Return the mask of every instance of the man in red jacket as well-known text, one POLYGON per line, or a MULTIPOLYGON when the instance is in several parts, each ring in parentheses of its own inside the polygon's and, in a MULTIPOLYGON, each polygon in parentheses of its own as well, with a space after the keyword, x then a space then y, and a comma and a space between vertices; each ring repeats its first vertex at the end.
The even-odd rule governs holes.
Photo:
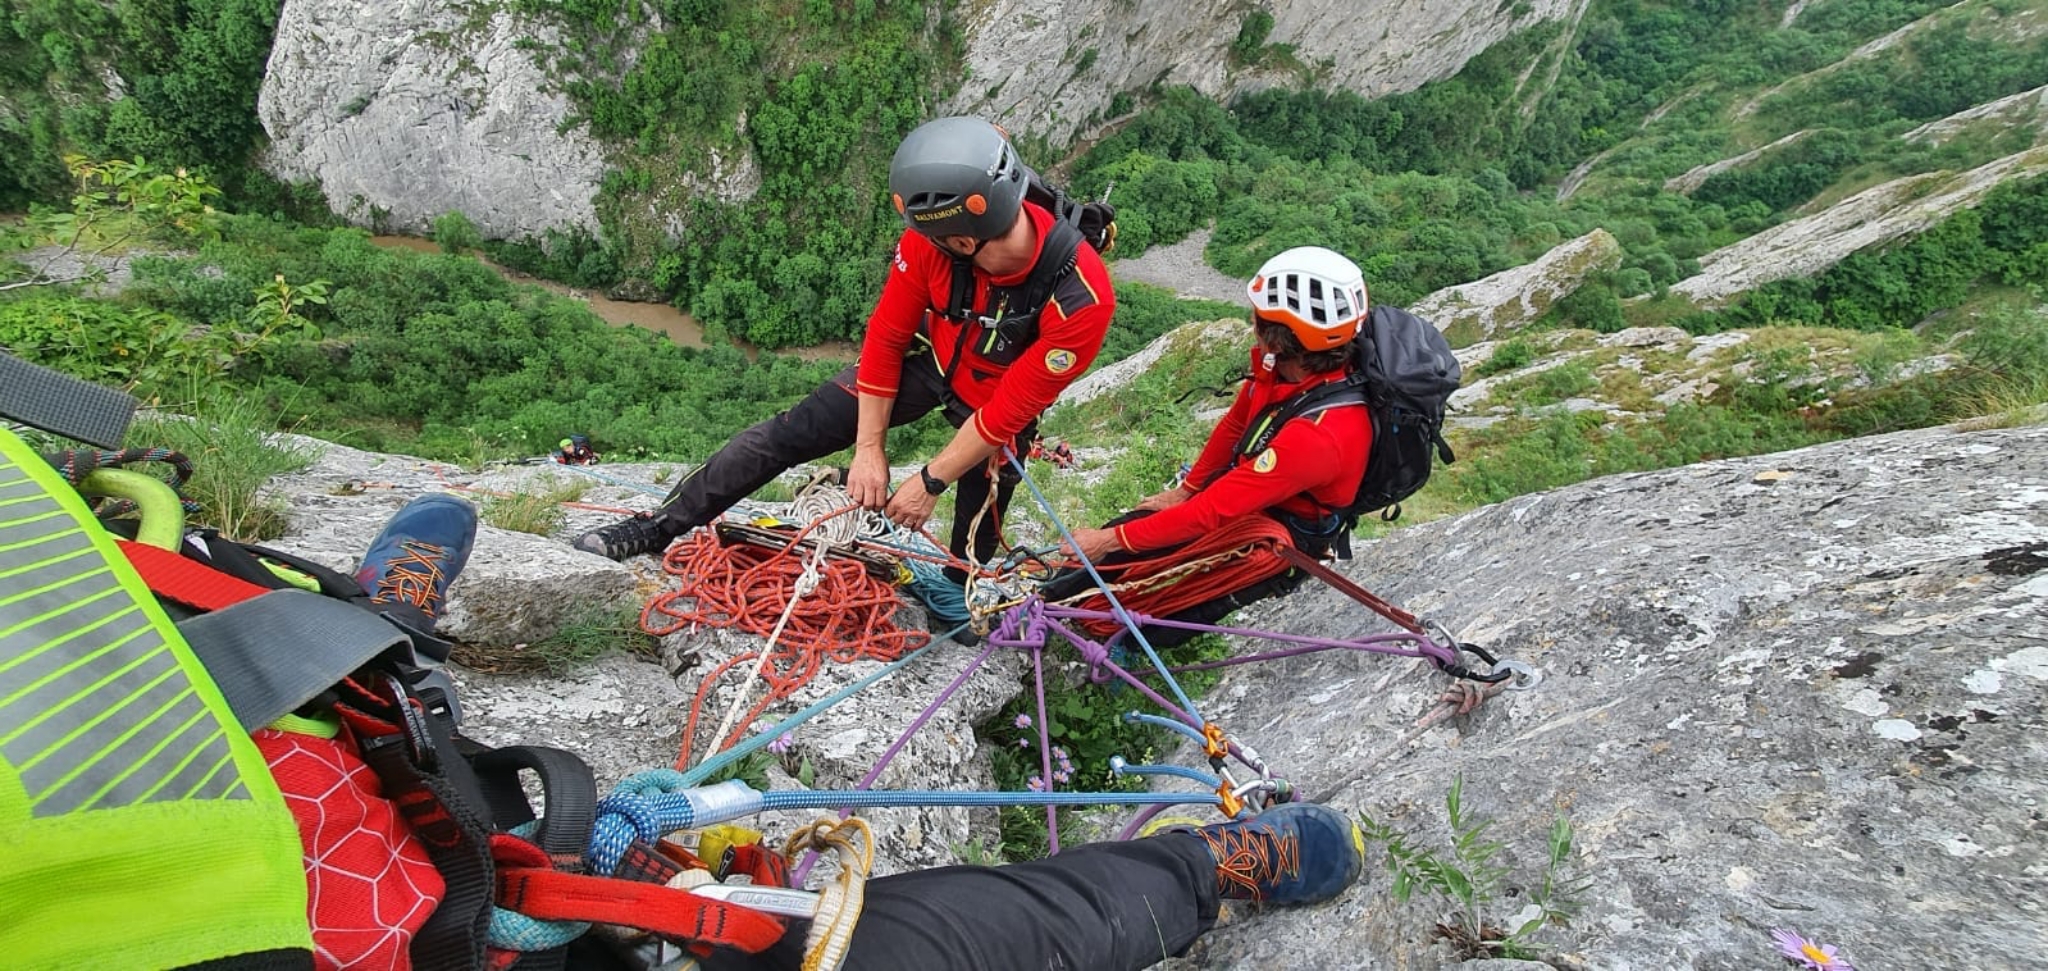
POLYGON ((1053 214, 1023 198, 1031 175, 1002 131, 979 118, 953 117, 930 121, 912 132, 897 150, 890 169, 891 199, 909 227, 898 240, 884 288, 867 324, 860 360, 790 409, 742 432, 674 488, 661 509, 597 529, 576 539, 576 548, 615 559, 662 551, 678 536, 709 521, 792 466, 854 446, 846 486, 853 500, 904 525, 922 526, 932 516, 939 495, 957 482, 951 549, 955 556, 983 561, 995 555, 1001 518, 1016 482, 998 474, 1002 447, 1027 448, 1040 413, 1095 359, 1115 309, 1110 280, 1097 251, 1082 241, 1040 308, 1018 305, 1040 259, 1066 261, 1065 253, 1047 251, 1048 237, 1059 239, 1053 214), (885 431, 939 408, 959 432, 929 463, 892 491, 885 431), (971 269, 971 298, 959 317, 949 316, 957 263, 971 269))
MULTIPOLYGON (((1136 510, 1097 529, 1074 529, 1074 544, 1062 544, 1070 557, 1078 550, 1114 581, 1116 565, 1142 554, 1153 558, 1246 516, 1270 516, 1285 526, 1296 548, 1320 557, 1342 525, 1331 511, 1348 505, 1355 496, 1371 450, 1372 420, 1362 401, 1354 399, 1289 420, 1269 436, 1265 425, 1288 399, 1348 375, 1352 343, 1367 313, 1367 290, 1358 266, 1342 255, 1321 247, 1296 247, 1269 259, 1248 284, 1255 338, 1249 375, 1229 410, 1212 431, 1197 461, 1182 482, 1139 502, 1136 510)), ((1171 617, 1178 621, 1211 624, 1244 604, 1291 590, 1302 578, 1291 570, 1252 583, 1171 617)), ((1085 571, 1058 577, 1043 590, 1048 599, 1065 599, 1091 587, 1085 571)), ((1157 647, 1186 640, 1195 633, 1174 628, 1148 628, 1146 638, 1157 647)))

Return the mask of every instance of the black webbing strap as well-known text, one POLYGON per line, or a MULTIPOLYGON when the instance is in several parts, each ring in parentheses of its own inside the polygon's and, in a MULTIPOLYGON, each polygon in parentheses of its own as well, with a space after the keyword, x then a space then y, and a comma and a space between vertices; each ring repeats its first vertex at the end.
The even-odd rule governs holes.
MULTIPOLYGON (((503 831, 536 819, 520 778, 520 770, 532 770, 540 781, 546 811, 532 840, 545 852, 556 871, 585 873, 584 859, 596 815, 597 795, 594 773, 581 758, 562 750, 539 746, 513 746, 476 752, 469 760, 497 828, 503 831)), ((523 953, 508 971, 560 971, 571 966, 568 946, 523 953)))
POLYGON ((533 841, 555 861, 556 868, 580 870, 596 816, 597 794, 593 770, 581 758, 564 750, 541 746, 512 746, 479 752, 469 760, 498 829, 509 829, 535 819, 520 777, 521 770, 533 770, 541 784, 546 810, 533 841))
POLYGON ((373 721, 398 730, 377 736, 359 732, 362 758, 377 775, 386 792, 424 846, 445 885, 445 896, 412 941, 410 952, 415 968, 482 969, 485 963, 485 947, 495 900, 495 872, 489 847, 490 823, 482 815, 485 802, 480 782, 460 754, 447 722, 409 701, 401 684, 391 677, 384 688, 397 697, 394 705, 377 696, 350 697, 339 706, 351 724, 373 721))

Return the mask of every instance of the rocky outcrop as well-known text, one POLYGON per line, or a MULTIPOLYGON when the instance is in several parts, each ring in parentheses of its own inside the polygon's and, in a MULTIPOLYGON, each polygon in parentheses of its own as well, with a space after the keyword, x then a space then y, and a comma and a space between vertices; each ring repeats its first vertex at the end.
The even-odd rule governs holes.
POLYGON ((1063 404, 1081 404, 1126 386, 1174 348, 1193 345, 1235 349, 1229 352, 1241 352, 1249 347, 1249 329, 1245 320, 1224 319, 1188 324, 1156 339, 1138 352, 1117 362, 1093 370, 1067 387, 1058 400, 1063 404))
MULTIPOLYGON (((531 466, 477 475, 453 465, 409 457, 372 453, 295 436, 282 436, 320 454, 310 469, 274 479, 270 491, 284 500, 290 525, 284 535, 266 544, 345 572, 352 571, 384 523, 410 499, 431 492, 446 492, 483 504, 500 495, 543 491, 574 474, 554 466, 531 466)), ((484 522, 468 565, 451 592, 440 627, 443 634, 459 642, 488 646, 494 654, 517 653, 519 646, 545 641, 595 604, 620 604, 632 598, 641 585, 631 569, 566 547, 567 528, 552 538, 498 528, 484 522)), ((593 526, 604 518, 586 513, 593 526)))
POLYGON ((2048 172, 2048 148, 2035 147, 1961 173, 1939 172, 1906 177, 1872 187, 1814 214, 1778 225, 1700 257, 1701 273, 1674 284, 1669 290, 1707 308, 1722 305, 1737 295, 1776 280, 1815 275, 1857 251, 1925 231, 1961 209, 1971 208, 2001 183, 2048 172))
POLYGON ((2038 133, 2048 133, 2048 84, 1973 107, 1919 126, 1900 136, 1906 140, 1935 145, 1945 144, 1963 132, 1981 129, 1995 131, 2017 128, 2031 127, 2038 133))
POLYGON ((1557 246, 1536 261, 1468 283, 1439 290, 1416 302, 1409 310, 1435 323, 1458 343, 1489 339, 1539 318, 1549 307, 1578 289, 1590 274, 1619 267, 1622 255, 1619 242, 1603 228, 1557 246))
MULTIPOLYGON (((1301 787, 1442 848, 1444 791, 1461 775, 1466 809, 1490 818, 1515 867, 1538 867, 1553 816, 1567 816, 1577 835, 1572 873, 1590 879, 1578 917, 1536 935, 1566 966, 1596 969, 1775 967, 1768 930, 1787 926, 1841 945, 1859 967, 2030 966, 2040 951, 2048 845, 2041 838, 2048 751, 2048 427, 1970 433, 1939 428, 1659 472, 1610 477, 1399 531, 1362 547, 1348 571, 1382 595, 1547 675, 1534 690, 1508 693, 1407 747, 1393 744, 1434 703, 1444 678, 1386 658, 1336 653, 1238 669, 1212 692, 1203 712, 1242 734, 1301 787)), ((1432 928, 1450 909, 1421 891, 1406 905, 1391 899, 1383 854, 1375 849, 1361 887, 1327 908, 1236 915, 1200 943, 1182 967, 1323 969, 1340 953, 1347 968, 1432 969, 1450 961, 1432 928)), ((1373 629, 1366 611, 1332 591, 1312 586, 1238 619, 1309 636, 1342 637, 1373 629)), ((1491 913, 1503 923, 1526 902, 1504 894, 1491 913)))
MULTIPOLYGON (((1348 570, 1387 599, 1447 625, 1462 639, 1538 666, 1544 681, 1397 744, 1440 692, 1443 678, 1410 664, 1359 654, 1321 655, 1235 669, 1201 704, 1300 787, 1433 843, 1448 782, 1462 775, 1466 807, 1497 820, 1491 834, 1522 873, 1537 861, 1554 813, 1568 816, 1578 837, 1569 872, 1590 880, 1575 921, 1535 935, 1565 966, 1750 968, 1769 964, 1768 929, 1787 925, 1907 967, 2022 966, 2037 949, 2048 854, 2038 836, 2048 749, 2041 743, 2048 672, 2048 427, 1972 432, 1941 428, 1579 484, 1363 542, 1348 570)), ((618 656, 545 675, 499 675, 458 668, 467 732, 487 742, 556 744, 586 756, 606 782, 672 761, 700 677, 758 640, 728 633, 683 631, 665 640, 659 662, 618 656)), ((1349 967, 1429 970, 1454 960, 1432 930, 1441 902, 1392 900, 1378 850, 1360 887, 1326 908, 1231 914, 1180 966, 1324 969, 1340 953, 1349 967)), ((275 543, 347 567, 385 516, 413 494, 444 488, 473 496, 520 488, 517 478, 564 471, 516 467, 479 475, 432 463, 329 446, 315 468, 276 484, 291 503, 292 532, 275 543)), ((768 777, 776 787, 848 785, 979 652, 941 644, 841 707, 799 728, 768 777)), ((1021 658, 998 654, 938 711, 878 784, 904 788, 986 788, 990 778, 974 732, 1019 688, 1021 658)), ((486 528, 450 609, 474 609, 494 586, 522 590, 532 575, 503 564, 555 550, 554 570, 585 566, 593 582, 573 596, 636 607, 667 581, 648 558, 620 567, 543 539, 486 528)), ((952 809, 875 813, 886 872, 953 860, 993 833, 991 819, 952 809)), ((1375 629, 1361 608, 1318 586, 1243 611, 1236 622, 1311 636, 1350 636, 1375 629)), ((647 509, 672 469, 605 465, 586 505, 647 509)), ((878 667, 865 662, 829 669, 779 710, 792 710, 878 667)), ((1610 338, 1630 353, 1677 353, 1682 334, 1651 328, 1610 338)), ((731 678, 707 693, 703 712, 714 722, 731 696, 731 678)), ((556 540, 616 513, 577 509, 556 540)), ((1683 354, 1708 358, 1736 345, 1720 334, 1683 354)), ((1504 922, 1524 901, 1503 896, 1491 916, 1504 922)), ((786 833, 795 816, 754 822, 786 833)))
POLYGON ((1380 13, 1326 0, 1283 0, 1254 7, 1230 0, 1193 0, 1178 4, 1104 3, 1094 0, 988 0, 963 7, 969 78, 947 104, 948 111, 982 114, 1057 142, 1067 141, 1104 113, 1117 93, 1140 91, 1156 84, 1189 85, 1215 100, 1313 74, 1320 86, 1375 96, 1403 92, 1455 73, 1472 57, 1517 30, 1546 21, 1577 17, 1589 0, 1529 0, 1511 5, 1488 0, 1417 0, 1380 13), (1234 63, 1231 49, 1247 19, 1260 10, 1271 14, 1272 26, 1258 64, 1234 63))
POLYGON ((1698 166, 1666 181, 1663 186, 1666 191, 1689 195, 1709 178, 1718 173, 1740 167, 1775 150, 1793 145, 1811 135, 1811 130, 1802 130, 1782 137, 1768 144, 1732 157, 1698 166))
POLYGON ((433 0, 392 0, 371 4, 326 0, 288 0, 280 11, 275 41, 257 105, 271 144, 262 165, 282 180, 319 182, 331 208, 356 222, 397 232, 424 233, 443 213, 461 212, 489 237, 534 237, 549 229, 597 230, 594 197, 605 168, 605 155, 580 127, 561 124, 574 112, 523 44, 556 44, 554 29, 501 8, 479 9, 433 0))

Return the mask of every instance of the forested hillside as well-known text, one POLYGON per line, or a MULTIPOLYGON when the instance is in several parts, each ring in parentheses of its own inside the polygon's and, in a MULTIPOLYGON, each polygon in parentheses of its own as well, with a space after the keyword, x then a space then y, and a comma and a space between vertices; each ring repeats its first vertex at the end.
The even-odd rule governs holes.
MULTIPOLYGON (((1970 168, 2035 146, 2042 121, 2023 107, 1976 111, 2048 84, 2048 4, 2037 0, 1824 0, 1807 3, 1592 1, 1577 19, 1543 24, 1506 38, 1449 79, 1381 100, 1313 87, 1271 88, 1222 105, 1170 86, 1120 93, 1098 138, 1057 146, 1019 131, 1028 156, 1085 195, 1109 193, 1119 208, 1123 256, 1213 226, 1207 261, 1234 276, 1290 244, 1331 244, 1365 266, 1375 299, 1396 304, 1524 262, 1597 227, 1617 237, 1624 256, 1532 326, 1612 332, 1631 325, 1676 324, 1692 332, 1797 324, 1899 332, 1884 360, 1932 355, 1980 309, 2010 305, 2024 322, 2048 273, 2048 183, 2018 180, 1917 239, 1867 250, 1814 277, 1778 282, 1712 311, 1667 294, 1709 252, 1898 176, 1970 168)), ((326 212, 317 186, 281 184, 261 169, 265 135, 255 110, 280 0, 9 0, 0 22, 0 209, 47 213, 8 233, 14 243, 136 254, 134 282, 117 297, 51 279, 31 256, 0 290, 0 345, 190 407, 222 391, 257 401, 277 420, 363 446, 466 459, 535 453, 572 428, 617 452, 689 459, 793 397, 826 367, 729 350, 694 351, 602 325, 575 303, 509 284, 468 258, 381 251, 326 212), (181 191, 214 207, 170 227, 161 197, 181 191)), ((896 140, 960 84, 1001 84, 1001 78, 961 79, 954 5, 862 1, 756 5, 677 0, 507 0, 463 9, 536 26, 525 49, 582 112, 564 123, 606 144, 612 169, 596 195, 603 232, 485 241, 458 211, 436 220, 436 236, 450 252, 480 251, 543 276, 673 301, 719 332, 760 347, 788 347, 856 336, 898 225, 883 203, 883 168, 896 140), (723 202, 691 189, 710 157, 749 157, 761 183, 747 199, 723 202)), ((2021 339, 1939 387, 1813 433, 1852 434, 1972 414, 1985 393, 2024 397, 2042 383, 2042 354, 2021 339)), ((1180 323, 1224 312, 1127 286, 1110 360, 1180 323)), ((1249 17, 1230 54, 1241 65, 1287 62, 1293 50, 1249 17)), ((462 35, 418 38, 460 66, 462 35)), ((1716 454, 1765 448, 1782 435, 1718 444, 1716 454)))

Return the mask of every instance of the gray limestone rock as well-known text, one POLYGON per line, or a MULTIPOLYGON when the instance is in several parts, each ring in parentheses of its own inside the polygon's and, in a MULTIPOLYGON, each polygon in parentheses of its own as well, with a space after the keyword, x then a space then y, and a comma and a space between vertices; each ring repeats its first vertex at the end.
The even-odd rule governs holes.
POLYGON ((1619 267, 1622 256, 1620 243, 1604 229, 1598 229, 1556 246, 1536 261, 1496 273, 1482 279, 1433 292, 1408 308, 1462 342, 1490 339, 1504 335, 1539 318, 1553 304, 1575 292, 1589 275, 1619 267))
POLYGON ((1385 11, 1325 0, 1281 0, 1259 8, 1272 16, 1266 51, 1257 64, 1245 64, 1230 52, 1253 9, 1229 0, 1193 0, 1177 4, 1103 3, 1092 0, 991 0, 964 6, 960 15, 967 39, 969 78, 945 107, 946 112, 980 114, 1058 142, 1080 134, 1104 114, 1116 94, 1161 85, 1187 85, 1225 102, 1235 93, 1293 82, 1296 66, 1313 66, 1322 85, 1372 97, 1401 92, 1456 73, 1468 60, 1510 33, 1542 22, 1578 18, 1587 0, 1539 0, 1509 5, 1486 0, 1416 0, 1385 11), (1285 45, 1291 55, 1275 54, 1273 45, 1285 45))
POLYGON ((454 673, 463 710, 462 733, 492 746, 535 744, 567 749, 591 764, 602 793, 627 776, 649 769, 668 767, 677 752, 681 717, 689 700, 660 665, 624 656, 611 656, 566 671, 541 674, 489 674, 457 667, 454 673))
MULTIPOLYGON (((1564 966, 1749 969, 1776 966, 1768 931, 1786 926, 1837 944, 1862 967, 2029 966, 2042 949, 2048 853, 2041 838, 2048 746, 2041 742, 2048 671, 2048 427, 1976 432, 1939 428, 1591 482, 1400 531, 1362 547, 1347 572, 1389 600, 1444 623, 1464 639, 1541 667, 1546 678, 1399 748, 1393 744, 1434 702, 1444 679, 1407 662, 1343 653, 1235 669, 1205 707, 1303 787, 1442 846, 1444 792, 1461 775, 1467 807, 1498 821, 1490 832, 1524 873, 1538 863, 1553 815, 1567 815, 1578 834, 1574 869, 1591 880, 1579 918, 1535 935, 1564 966)), ((1449 910, 1436 900, 1391 901, 1384 853, 1371 851, 1363 885, 1327 907, 1241 917, 1201 941, 1183 967, 1331 968, 1435 968, 1451 960, 1431 929, 1449 910)), ((1336 592, 1311 586, 1258 615, 1293 633, 1342 637, 1385 627, 1336 592)), ((1522 899, 1502 899, 1496 920, 1521 910, 1522 899)))
POLYGON ((362 224, 423 235, 442 214, 459 210, 489 237, 535 237, 550 229, 598 230, 593 199, 604 171, 605 156, 582 128, 562 126, 572 107, 523 45, 528 38, 555 43, 552 28, 505 10, 483 11, 435 0, 392 0, 371 4, 323 0, 291 0, 283 5, 258 103, 259 116, 271 141, 263 166, 280 179, 318 181, 332 209, 362 224))
MULTIPOLYGON (((290 526, 284 535, 265 544, 339 570, 351 572, 383 525, 412 498, 432 492, 446 492, 482 504, 496 494, 519 489, 544 489, 549 478, 572 474, 535 465, 478 477, 459 467, 417 458, 372 453, 295 436, 285 439, 318 447, 321 456, 310 469, 274 480, 269 490, 286 501, 290 526)), ((452 640, 504 652, 550 637, 595 605, 628 605, 641 584, 629 568, 568 548, 560 539, 501 529, 481 523, 468 566, 450 589, 439 631, 452 640)))
POLYGON ((1674 284, 1670 290, 1704 307, 1717 307, 1730 301, 1738 295, 1777 280, 1816 275, 1855 252, 1924 231, 1960 210, 1973 207, 1999 185, 2048 171, 2048 147, 2034 147, 1962 172, 1936 172, 1904 177, 1866 189, 1823 210, 1778 225, 1699 257, 1701 272, 1674 284))

